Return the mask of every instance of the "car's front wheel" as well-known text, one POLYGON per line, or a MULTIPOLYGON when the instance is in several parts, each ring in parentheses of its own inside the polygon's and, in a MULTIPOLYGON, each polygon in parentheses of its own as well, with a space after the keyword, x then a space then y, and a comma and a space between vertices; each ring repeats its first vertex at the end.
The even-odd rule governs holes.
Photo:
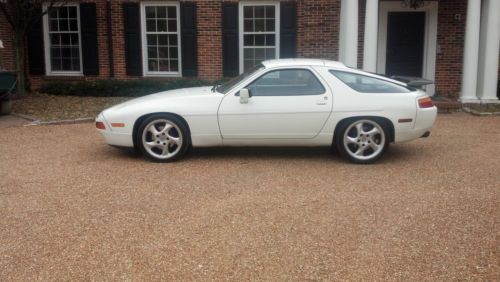
POLYGON ((170 162, 175 161, 182 157, 186 152, 189 146, 190 140, 188 127, 182 120, 175 116, 166 114, 156 114, 144 119, 139 126, 137 137, 137 142, 141 151, 146 158, 158 162, 170 162))
POLYGON ((337 149, 345 158, 354 163, 364 164, 373 163, 381 157, 388 146, 389 142, 387 134, 388 131, 385 123, 381 121, 373 119, 355 119, 341 124, 335 138, 337 149))

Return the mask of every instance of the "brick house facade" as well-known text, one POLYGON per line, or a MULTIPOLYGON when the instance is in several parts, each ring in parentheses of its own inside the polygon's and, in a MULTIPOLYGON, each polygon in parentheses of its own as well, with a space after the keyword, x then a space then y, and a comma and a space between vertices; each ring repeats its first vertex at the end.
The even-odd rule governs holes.
MULTIPOLYGON (((356 2, 357 29, 356 40, 357 47, 354 67, 363 68, 365 47, 365 19, 367 3, 372 0, 325 0, 267 1, 205 0, 193 1, 76 0, 69 2, 68 7, 78 7, 79 26, 75 26, 75 39, 78 33, 81 40, 76 42, 82 52, 72 52, 74 61, 53 59, 56 53, 50 53, 46 49, 62 45, 50 45, 47 38, 54 36, 62 40, 66 35, 48 32, 49 22, 61 24, 68 19, 68 24, 74 19, 60 14, 46 17, 38 26, 39 35, 28 39, 28 61, 31 85, 36 88, 48 81, 88 80, 112 78, 117 79, 168 79, 193 76, 204 79, 218 79, 224 76, 232 76, 240 72, 254 60, 260 59, 256 53, 260 47, 252 48, 243 38, 241 26, 247 23, 256 25, 259 20, 275 27, 263 32, 269 32, 275 47, 265 49, 269 56, 309 58, 320 58, 343 61, 349 65, 343 56, 353 50, 346 50, 342 36, 342 24, 348 31, 343 38, 348 38, 351 31, 347 20, 343 25, 341 13, 346 13, 342 7, 356 2), (146 21, 159 24, 163 16, 163 8, 153 9, 164 5, 166 13, 172 12, 171 17, 165 15, 165 22, 177 26, 177 31, 166 27, 157 38, 178 39, 177 48, 162 52, 163 45, 156 41, 157 45, 144 44, 150 34, 153 38, 156 34, 147 30, 146 21), (270 5, 263 20, 257 14, 261 12, 254 9, 262 5, 270 5), (52 61, 50 68, 75 69, 75 72, 53 71, 46 65, 52 61), (88 71, 88 65, 95 65, 95 70, 88 71), (95 55, 92 55, 91 47, 95 45, 95 55), (247 57, 247 51, 255 57, 247 57), (244 4, 251 8, 243 10, 244 4), (92 40, 92 29, 95 33, 92 40)), ((424 55, 416 64, 425 65, 420 75, 435 80, 435 93, 459 99, 461 91, 468 0, 449 0, 427 1, 423 8, 402 10, 402 1, 377 1, 378 35, 378 51, 376 72, 385 73, 385 67, 381 69, 380 57, 392 52, 389 47, 397 49, 398 43, 390 43, 391 34, 386 34, 393 15, 421 11, 426 23, 421 28, 425 34, 421 44, 434 44, 435 56, 430 55, 426 45, 424 55), (432 40, 432 19, 435 14, 436 35, 432 40), (386 50, 380 50, 380 40, 385 40, 386 50), (429 68, 426 55, 433 63, 433 68, 429 68), (382 27, 386 20, 389 24, 382 27), (381 33, 388 37, 380 37, 381 33)), ((12 46, 12 33, 5 18, 0 13, 0 38, 6 47, 0 51, 5 69, 14 69, 14 54, 12 46)), ((248 38, 253 38, 255 46, 259 36, 250 32, 248 38)), ((483 0, 483 5, 490 5, 490 0, 483 0)), ((70 52, 62 47, 58 52, 70 52)), ((160 31, 162 27, 156 26, 155 32, 160 31)), ((265 42, 263 46, 274 46, 265 42)), ((67 10, 68 15, 75 11, 67 10)))

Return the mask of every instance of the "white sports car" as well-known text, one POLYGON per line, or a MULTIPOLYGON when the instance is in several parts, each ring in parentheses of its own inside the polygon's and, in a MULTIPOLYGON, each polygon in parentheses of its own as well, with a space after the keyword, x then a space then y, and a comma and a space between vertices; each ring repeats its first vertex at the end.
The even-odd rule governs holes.
POLYGON ((180 89, 153 94, 128 101, 105 110, 96 117, 96 126, 108 144, 121 147, 137 147, 148 159, 161 162, 175 161, 183 156, 189 147, 231 146, 336 146, 339 152, 350 161, 356 163, 372 163, 381 157, 391 142, 397 143, 428 136, 437 114, 437 109, 425 92, 408 84, 381 76, 349 68, 339 62, 309 59, 283 59, 265 61, 223 85, 180 89))

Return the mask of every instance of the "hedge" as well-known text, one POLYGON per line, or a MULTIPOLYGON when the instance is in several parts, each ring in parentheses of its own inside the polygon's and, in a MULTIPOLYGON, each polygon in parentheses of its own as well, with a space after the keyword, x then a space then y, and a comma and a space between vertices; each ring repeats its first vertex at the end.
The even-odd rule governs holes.
POLYGON ((193 79, 180 79, 167 81, 147 80, 131 80, 127 81, 119 80, 109 80, 82 81, 78 82, 51 82, 44 85, 37 92, 54 95, 77 96, 110 97, 135 97, 147 95, 153 93, 169 90, 182 88, 220 84, 222 81, 213 81, 193 79))

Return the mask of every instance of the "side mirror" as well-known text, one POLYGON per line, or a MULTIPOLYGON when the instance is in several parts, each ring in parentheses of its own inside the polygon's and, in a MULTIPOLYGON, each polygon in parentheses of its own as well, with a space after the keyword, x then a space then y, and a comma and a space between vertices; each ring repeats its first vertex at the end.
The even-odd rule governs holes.
POLYGON ((242 104, 246 104, 248 103, 248 99, 252 97, 251 93, 249 89, 244 88, 242 89, 241 89, 239 93, 240 99, 240 103, 242 104))

